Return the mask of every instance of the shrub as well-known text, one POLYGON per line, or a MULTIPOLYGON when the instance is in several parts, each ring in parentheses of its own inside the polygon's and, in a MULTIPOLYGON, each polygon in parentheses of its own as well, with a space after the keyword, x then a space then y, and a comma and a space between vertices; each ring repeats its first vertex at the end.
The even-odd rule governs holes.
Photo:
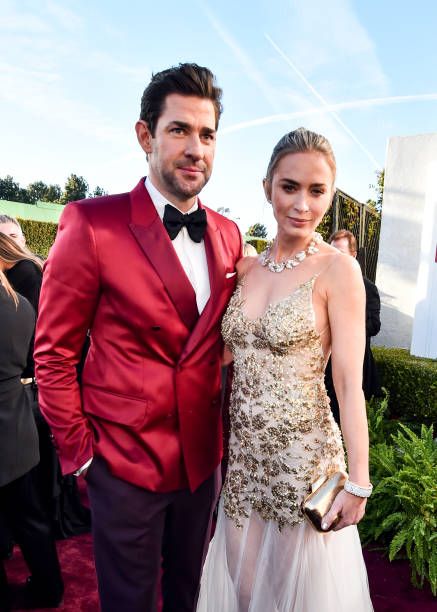
POLYGON ((268 240, 263 238, 253 237, 247 237, 244 241, 254 246, 257 251, 258 254, 262 252, 268 247, 271 242, 271 241, 268 240))
POLYGON ((325 214, 317 228, 317 232, 321 234, 324 240, 327 241, 332 233, 334 225, 333 220, 333 213, 334 205, 332 205, 325 214))
POLYGON ((370 475, 375 488, 369 501, 366 514, 359 526, 363 543, 378 541, 387 548, 390 561, 405 553, 410 562, 412 573, 412 581, 415 586, 422 586, 425 580, 429 582, 434 596, 437 591, 437 445, 433 438, 433 428, 422 425, 420 435, 416 435, 411 429, 397 421, 397 432, 391 435, 389 444, 383 439, 387 434, 387 426, 392 428, 394 424, 383 419, 387 404, 386 397, 378 404, 374 402, 368 405, 369 435, 371 441, 370 452, 370 475))
POLYGON ((55 240, 57 229, 57 223, 43 222, 25 219, 18 219, 26 238, 26 243, 29 249, 35 253, 43 257, 47 257, 50 248, 55 240))
POLYGON ((428 424, 437 422, 437 360, 413 357, 408 351, 403 349, 379 347, 371 347, 373 352, 383 386, 388 390, 390 398, 388 407, 390 417, 401 418, 408 421, 424 422, 428 424))

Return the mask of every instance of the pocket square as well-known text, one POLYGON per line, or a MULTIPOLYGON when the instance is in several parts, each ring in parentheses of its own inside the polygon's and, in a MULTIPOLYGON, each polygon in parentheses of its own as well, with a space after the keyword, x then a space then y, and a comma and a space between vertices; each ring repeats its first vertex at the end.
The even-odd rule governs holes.
POLYGON ((227 272, 226 275, 226 279, 231 278, 236 275, 236 271, 232 272, 227 272))

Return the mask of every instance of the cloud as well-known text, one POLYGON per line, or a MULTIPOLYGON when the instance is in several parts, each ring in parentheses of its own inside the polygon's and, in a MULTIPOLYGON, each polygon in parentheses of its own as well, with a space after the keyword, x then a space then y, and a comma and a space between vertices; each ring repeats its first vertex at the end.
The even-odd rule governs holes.
POLYGON ((27 79, 34 80, 33 79, 47 83, 53 82, 59 79, 59 74, 45 70, 27 70, 4 62, 0 62, 0 83, 4 83, 4 87, 3 92, 0 97, 7 98, 11 95, 10 91, 6 88, 7 83, 8 85, 20 79, 29 80, 27 79))
MULTIPOLYGON (((356 16, 349 0, 332 0, 329 4, 320 0, 309 0, 304 3, 292 0, 293 26, 293 36, 279 45, 268 33, 264 35, 282 60, 282 66, 287 65, 292 69, 289 82, 303 84, 306 91, 310 92, 312 100, 316 99, 340 128, 359 148, 376 169, 381 168, 380 164, 358 135, 350 129, 332 106, 331 101, 333 96, 338 99, 339 95, 345 97, 358 92, 386 93, 388 88, 387 79, 377 57, 374 45, 369 35, 356 16), (334 81, 331 74, 335 74, 334 81)), ((279 63, 278 70, 282 69, 279 63)))
POLYGON ((62 125, 85 135, 89 138, 91 133, 98 140, 120 142, 124 139, 120 131, 113 126, 112 122, 108 121, 92 106, 67 97, 58 86, 58 75, 54 73, 33 71, 15 67, 5 64, 0 64, 0 98, 26 110, 28 115, 34 115, 45 119, 53 124, 62 125))
POLYGON ((58 27, 75 32, 83 26, 83 20, 75 13, 70 9, 52 0, 46 0, 45 5, 45 9, 48 15, 49 15, 55 19, 58 27))
POLYGON ((274 110, 278 110, 277 97, 274 90, 264 77, 261 71, 259 71, 254 62, 238 43, 224 27, 212 11, 203 1, 199 0, 198 3, 204 13, 210 24, 219 36, 224 44, 229 48, 240 65, 243 69, 245 75, 249 77, 257 86, 260 90, 265 98, 274 110))
POLYGON ((106 104, 102 110, 91 104, 83 94, 81 86, 92 72, 102 75, 105 71, 110 74, 117 72, 134 79, 144 81, 145 68, 125 65, 108 54, 96 52, 77 37, 77 29, 81 27, 83 21, 71 10, 51 0, 39 5, 40 14, 30 17, 18 8, 21 4, 9 2, 4 17, 0 22, 0 98, 16 108, 25 110, 27 116, 46 120, 50 126, 63 125, 65 129, 105 142, 110 142, 125 145, 125 135, 113 120, 105 116, 106 104), (77 75, 77 65, 84 67, 77 75), (94 70, 93 61, 99 66, 94 70))
MULTIPOLYGON (((315 97, 321 102, 323 106, 328 107, 329 105, 323 97, 295 65, 291 60, 276 44, 267 34, 266 37, 275 49, 281 56, 284 60, 293 70, 297 74, 300 79, 315 97)), ((346 125, 336 112, 331 110, 330 113, 332 117, 358 146, 376 168, 377 169, 381 167, 381 165, 374 157, 352 130, 346 125)))
POLYGON ((321 115, 337 111, 353 109, 363 110, 367 108, 397 104, 437 101, 437 93, 430 93, 426 94, 420 94, 393 96, 378 98, 373 98, 356 100, 324 105, 290 113, 281 113, 265 116, 231 125, 221 129, 221 134, 236 132, 245 129, 258 126, 293 120, 299 118, 304 118, 316 115, 321 115))
POLYGON ((335 97, 343 96, 348 93, 356 97, 362 97, 364 92, 376 95, 387 95, 389 88, 388 79, 378 58, 375 46, 370 35, 360 22, 353 9, 351 0, 332 0, 328 3, 324 0, 291 0, 290 18, 285 38, 283 34, 284 24, 274 34, 275 39, 284 51, 306 75, 309 79, 318 83, 320 90, 320 84, 334 73, 337 77, 331 82, 332 90, 323 90, 323 94, 335 97))
POLYGON ((45 34, 51 30, 50 26, 42 19, 38 16, 26 13, 16 13, 11 10, 5 10, 2 6, 3 14, 0 18, 0 30, 3 32, 14 32, 18 31, 22 33, 45 34))
POLYGON ((88 57, 87 61, 88 67, 98 68, 100 72, 105 71, 112 75, 115 72, 125 75, 135 82, 143 84, 147 82, 151 75, 151 70, 147 65, 139 66, 124 63, 118 60, 113 58, 110 54, 98 51, 88 53, 88 57))

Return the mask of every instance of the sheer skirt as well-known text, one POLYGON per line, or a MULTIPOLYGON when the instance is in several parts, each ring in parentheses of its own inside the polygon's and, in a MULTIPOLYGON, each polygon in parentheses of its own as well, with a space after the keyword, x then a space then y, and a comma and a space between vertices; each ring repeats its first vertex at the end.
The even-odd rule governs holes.
POLYGON ((338 531, 320 535, 305 522, 279 531, 275 521, 264 522, 254 511, 245 522, 243 528, 239 528, 225 516, 221 502, 216 531, 209 549, 203 572, 197 612, 352 612, 369 612, 373 610, 369 594, 366 570, 356 525, 338 531))

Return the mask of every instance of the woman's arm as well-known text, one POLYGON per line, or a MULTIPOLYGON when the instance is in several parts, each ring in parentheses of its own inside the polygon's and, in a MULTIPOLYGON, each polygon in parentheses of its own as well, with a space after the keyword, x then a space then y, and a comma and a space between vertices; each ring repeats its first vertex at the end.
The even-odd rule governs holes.
MULTIPOLYGON (((365 293, 361 271, 358 264, 354 258, 345 256, 336 258, 327 273, 327 301, 331 335, 331 353, 333 380, 340 409, 340 422, 347 453, 349 477, 350 481, 362 487, 369 487, 368 454, 368 433, 365 403, 362 387, 362 374, 365 343, 365 293)), ((343 490, 337 497, 330 511, 323 520, 329 525, 338 513, 342 515, 336 530, 359 522, 364 514, 366 500, 343 490)))

